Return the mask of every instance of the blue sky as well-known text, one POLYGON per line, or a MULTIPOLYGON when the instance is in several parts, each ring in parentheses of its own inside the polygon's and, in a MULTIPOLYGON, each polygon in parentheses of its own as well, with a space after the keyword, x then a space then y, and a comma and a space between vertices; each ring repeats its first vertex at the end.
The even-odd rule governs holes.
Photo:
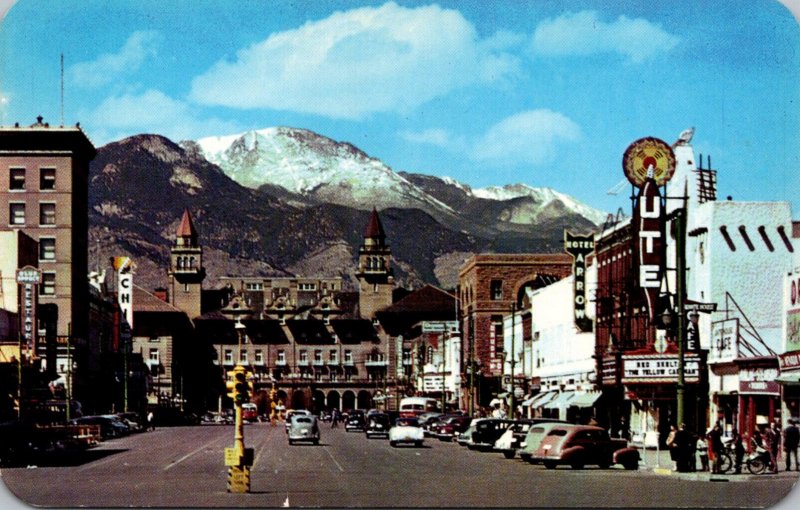
POLYGON ((176 141, 281 125, 310 129, 333 139, 350 142, 397 170, 448 176, 475 187, 516 183, 552 187, 608 212, 630 207, 626 192, 610 196, 606 191, 622 180, 621 159, 626 146, 640 137, 655 136, 672 143, 686 127, 695 126, 694 151, 710 156, 718 172, 719 194, 741 200, 791 200, 794 217, 800 219, 800 30, 790 10, 775 0, 722 2, 614 1, 416 1, 374 2, 300 0, 240 1, 59 1, 20 0, 9 9, 0 26, 0 125, 31 124, 40 113, 52 124, 60 124, 60 54, 65 58, 64 122, 69 125, 79 122, 97 146, 138 133, 159 133, 176 141))

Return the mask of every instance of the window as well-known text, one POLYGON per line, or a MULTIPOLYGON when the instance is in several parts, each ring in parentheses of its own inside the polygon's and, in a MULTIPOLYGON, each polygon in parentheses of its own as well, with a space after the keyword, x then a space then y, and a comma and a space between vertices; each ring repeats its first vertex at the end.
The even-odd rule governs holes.
POLYGON ((338 360, 338 351, 336 350, 331 350, 329 353, 329 359, 331 364, 336 364, 338 360))
POLYGON ((248 358, 248 354, 246 350, 243 350, 239 352, 239 362, 242 363, 247 363, 248 358))
POLYGON ((226 349, 224 352, 224 363, 228 364, 232 364, 233 362, 233 353, 231 349, 226 349))
POLYGON ((26 221, 25 216, 25 203, 9 203, 9 220, 10 218, 9 224, 14 225, 25 225, 26 221))
POLYGON ((56 172, 55 168, 40 168, 40 190, 44 191, 49 190, 55 190, 55 186, 56 172))
POLYGON ((9 190, 25 190, 25 168, 10 168, 10 173, 9 190))
POLYGON ((304 349, 299 351, 299 360, 300 364, 307 364, 308 362, 308 354, 307 350, 304 349))
POLYGON ((263 364, 264 361, 263 352, 264 351, 258 350, 256 351, 255 352, 255 363, 258 364, 263 364))
POLYGON ((154 364, 158 364, 159 362, 159 349, 157 348, 150 348, 149 351, 149 361, 153 362, 154 364))
POLYGON ((245 286, 246 290, 251 291, 259 291, 263 290, 263 283, 259 282, 255 282, 257 283, 246 283, 245 286))
POLYGON ((56 273, 52 272, 46 272, 42 274, 41 295, 49 295, 51 296, 56 294, 56 273))
POLYGON ((315 350, 314 353, 314 364, 316 365, 320 365, 323 363, 322 354, 322 350, 315 350))
POLYGON ((338 374, 334 371, 329 374, 329 378, 331 382, 337 382, 338 380, 338 374))
POLYGON ((56 242, 55 238, 39 238, 39 261, 55 261, 56 242))
POLYGON ((502 284, 502 280, 491 280, 490 285, 490 300, 503 300, 502 284))
POLYGON ((315 291, 316 289, 316 284, 312 283, 300 283, 298 287, 300 291, 315 291))
POLYGON ((40 225, 56 225, 56 203, 40 203, 40 219, 39 221, 40 225))
POLYGON ((345 350, 344 353, 344 363, 349 365, 353 363, 353 354, 351 350, 345 350))

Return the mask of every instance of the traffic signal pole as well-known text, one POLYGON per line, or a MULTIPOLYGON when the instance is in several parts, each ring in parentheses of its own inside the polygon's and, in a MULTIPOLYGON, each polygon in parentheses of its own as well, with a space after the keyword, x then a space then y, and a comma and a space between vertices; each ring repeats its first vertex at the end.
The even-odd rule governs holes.
POLYGON ((253 448, 245 448, 244 435, 244 428, 242 404, 250 400, 247 369, 238 364, 232 371, 233 375, 232 380, 228 382, 229 395, 233 399, 235 414, 234 447, 225 449, 225 464, 228 468, 227 491, 231 493, 250 493, 250 468, 253 463, 253 448))

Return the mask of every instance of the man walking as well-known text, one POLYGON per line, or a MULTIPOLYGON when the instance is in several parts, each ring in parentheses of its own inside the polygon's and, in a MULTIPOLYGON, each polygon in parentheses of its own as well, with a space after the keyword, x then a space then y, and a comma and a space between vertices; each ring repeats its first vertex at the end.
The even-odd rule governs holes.
POLYGON ((800 443, 800 429, 797 425, 797 420, 790 418, 788 422, 790 424, 783 430, 783 446, 785 454, 786 471, 791 471, 792 467, 792 455, 794 458, 795 471, 800 471, 800 464, 798 464, 798 447, 800 443))
POLYGON ((768 425, 764 435, 764 447, 769 451, 771 462, 771 470, 774 474, 778 472, 778 467, 777 462, 780 446, 781 434, 774 421, 768 425))

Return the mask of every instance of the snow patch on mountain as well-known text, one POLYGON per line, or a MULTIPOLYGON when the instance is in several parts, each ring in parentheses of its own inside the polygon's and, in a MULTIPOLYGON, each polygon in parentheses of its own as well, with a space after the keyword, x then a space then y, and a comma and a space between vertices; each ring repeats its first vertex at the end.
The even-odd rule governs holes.
MULTIPOLYGON (((544 210, 550 205, 559 202, 566 208, 586 218, 596 224, 601 224, 607 218, 607 213, 593 208, 582 203, 568 195, 547 187, 541 188, 536 188, 520 183, 500 187, 494 186, 479 188, 472 190, 472 195, 479 198, 501 201, 508 201, 524 197, 529 197, 539 204, 537 209, 544 210)), ((528 223, 536 218, 517 218, 509 221, 516 223, 528 223)), ((534 209, 528 209, 528 213, 537 216, 534 209)))

